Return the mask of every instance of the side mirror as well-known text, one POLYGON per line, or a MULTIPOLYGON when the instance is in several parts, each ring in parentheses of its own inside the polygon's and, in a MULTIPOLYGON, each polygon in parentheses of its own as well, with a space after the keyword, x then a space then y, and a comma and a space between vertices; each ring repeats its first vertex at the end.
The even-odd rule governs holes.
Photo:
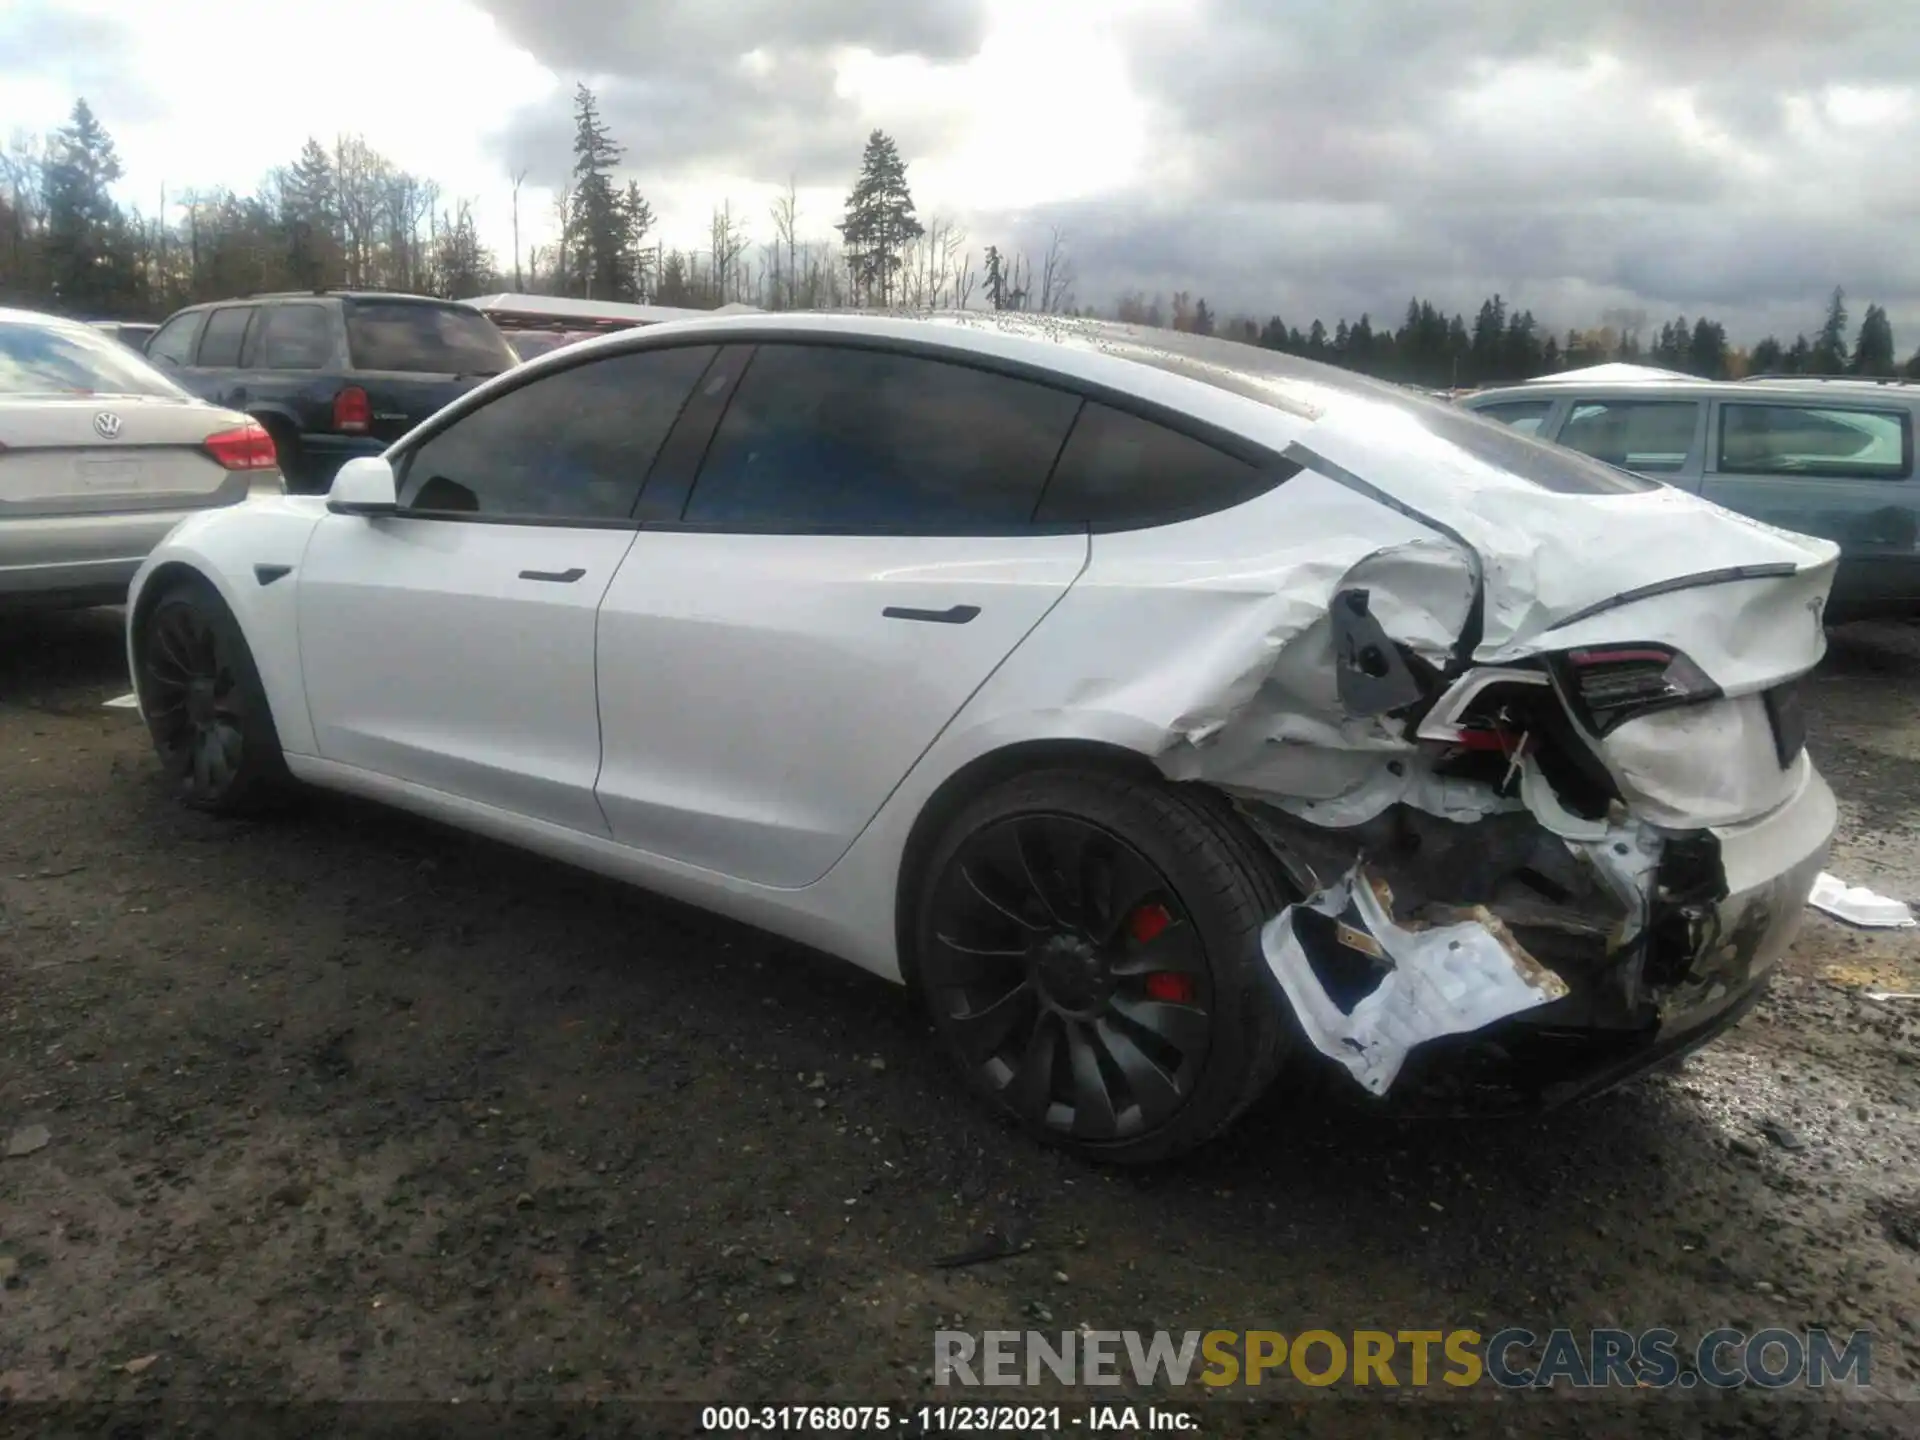
POLYGON ((351 459, 341 466, 334 478, 328 493, 327 508, 331 513, 367 516, 394 514, 397 508, 396 482, 392 467, 384 457, 372 456, 351 459))

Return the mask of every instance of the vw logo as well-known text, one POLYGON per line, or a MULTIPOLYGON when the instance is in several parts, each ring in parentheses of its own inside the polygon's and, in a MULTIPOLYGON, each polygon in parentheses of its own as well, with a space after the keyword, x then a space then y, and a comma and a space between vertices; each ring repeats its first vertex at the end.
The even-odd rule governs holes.
POLYGON ((120 417, 112 412, 99 412, 92 419, 93 428, 99 436, 105 439, 114 439, 119 435, 122 424, 120 417))

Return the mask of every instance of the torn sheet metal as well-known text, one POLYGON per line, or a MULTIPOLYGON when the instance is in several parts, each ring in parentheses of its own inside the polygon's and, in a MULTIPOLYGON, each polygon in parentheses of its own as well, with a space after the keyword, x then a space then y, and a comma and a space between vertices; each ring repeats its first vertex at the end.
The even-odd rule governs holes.
POLYGON ((1850 886, 1833 875, 1823 872, 1817 877, 1807 905, 1862 928, 1912 928, 1917 924, 1911 908, 1907 903, 1878 894, 1865 886, 1850 886))
POLYGON ((1358 865, 1339 882, 1276 915, 1262 930, 1263 952, 1310 1041, 1375 1096, 1388 1092, 1413 1047, 1427 1040, 1474 1031, 1509 1016, 1564 998, 1571 992, 1565 980, 1535 960, 1487 909, 1474 906, 1460 922, 1410 930, 1393 923, 1386 885, 1358 865))
POLYGON ((1478 557, 1485 579, 1483 631, 1475 659, 1493 665, 1536 652, 1632 633, 1637 640, 1670 639, 1730 693, 1814 666, 1825 649, 1819 614, 1840 552, 1832 541, 1795 534, 1731 512, 1669 485, 1602 495, 1559 490, 1525 477, 1569 464, 1568 452, 1469 417, 1357 401, 1311 428, 1290 458, 1327 461, 1459 535, 1478 557), (1650 588, 1684 577, 1766 566, 1792 567, 1790 573, 1651 595, 1650 588), (1601 605, 1644 590, 1649 596, 1622 609, 1600 610, 1601 605), (1678 631, 1670 636, 1642 633, 1657 619, 1678 631), (1780 623, 1760 626, 1761 610, 1780 623))

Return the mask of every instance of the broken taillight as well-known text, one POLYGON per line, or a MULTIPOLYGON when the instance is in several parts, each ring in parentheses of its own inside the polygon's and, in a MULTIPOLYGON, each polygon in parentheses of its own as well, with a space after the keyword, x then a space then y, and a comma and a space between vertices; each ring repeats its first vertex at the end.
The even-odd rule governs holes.
POLYGON ((1714 698, 1720 689, 1683 653, 1655 643, 1574 649, 1562 656, 1562 670, 1569 698, 1591 732, 1602 736, 1631 718, 1652 711, 1714 698))

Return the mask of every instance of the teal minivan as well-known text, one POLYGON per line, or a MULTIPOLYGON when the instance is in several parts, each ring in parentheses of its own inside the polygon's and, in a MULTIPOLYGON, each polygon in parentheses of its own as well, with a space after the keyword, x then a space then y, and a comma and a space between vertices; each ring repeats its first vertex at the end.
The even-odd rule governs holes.
POLYGON ((1834 540, 1843 551, 1826 615, 1830 621, 1920 616, 1920 486, 1914 475, 1915 420, 1920 411, 1920 383, 1798 377, 1729 382, 1661 378, 1586 384, 1572 376, 1480 391, 1457 402, 1463 407, 1620 467, 1687 490, 1775 526, 1834 540))

